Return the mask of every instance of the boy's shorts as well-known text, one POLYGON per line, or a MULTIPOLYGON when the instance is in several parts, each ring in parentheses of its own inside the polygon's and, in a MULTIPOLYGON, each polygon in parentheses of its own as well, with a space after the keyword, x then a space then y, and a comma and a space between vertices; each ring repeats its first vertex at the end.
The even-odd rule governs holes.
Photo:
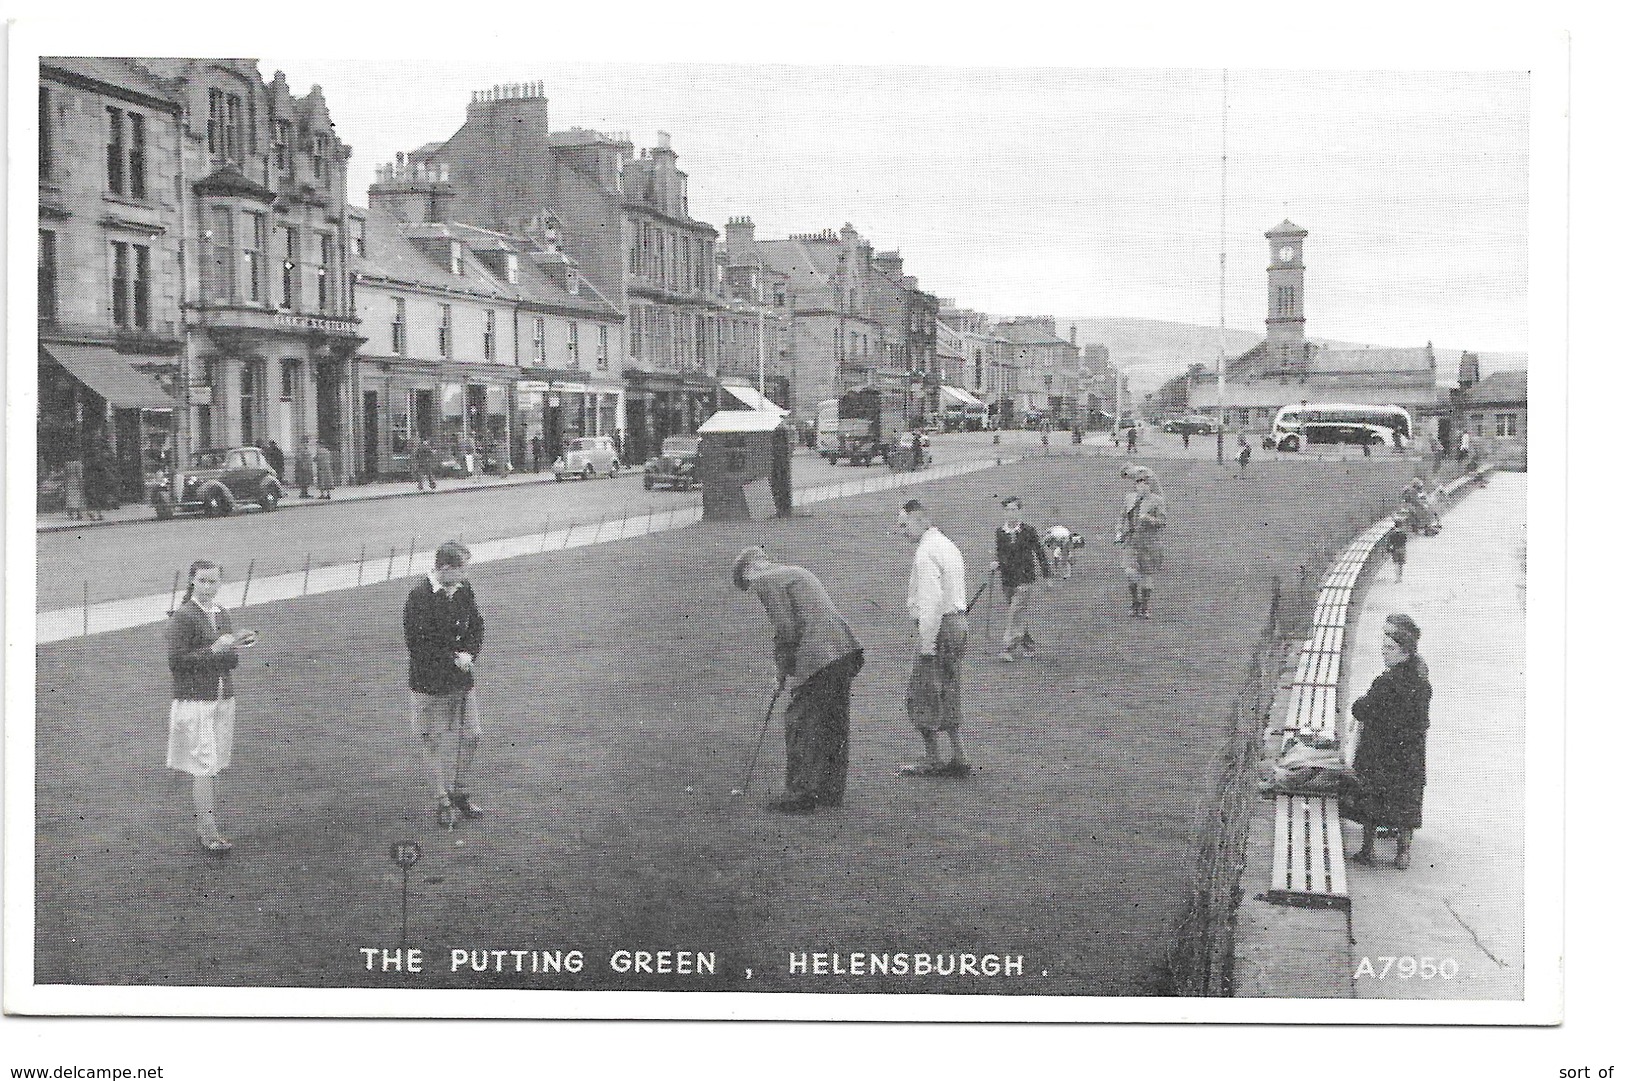
POLYGON ((456 734, 459 722, 459 707, 466 699, 466 707, 462 719, 464 739, 478 740, 482 734, 476 697, 473 688, 465 692, 454 692, 438 695, 409 691, 410 711, 414 735, 427 744, 438 745, 441 736, 447 733, 456 734))

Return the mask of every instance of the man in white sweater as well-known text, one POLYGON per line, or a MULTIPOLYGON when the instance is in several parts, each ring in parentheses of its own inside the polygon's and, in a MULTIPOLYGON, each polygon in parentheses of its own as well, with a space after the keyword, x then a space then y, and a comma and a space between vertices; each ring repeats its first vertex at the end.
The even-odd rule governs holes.
POLYGON ((905 776, 964 777, 970 773, 959 737, 961 719, 960 676, 968 635, 964 562, 960 551, 933 523, 919 500, 909 500, 898 514, 898 531, 915 545, 908 595, 908 612, 916 627, 918 650, 904 699, 909 719, 920 732, 925 743, 926 762, 902 768, 905 776), (946 735, 950 748, 950 758, 944 762, 938 749, 937 733, 946 735))

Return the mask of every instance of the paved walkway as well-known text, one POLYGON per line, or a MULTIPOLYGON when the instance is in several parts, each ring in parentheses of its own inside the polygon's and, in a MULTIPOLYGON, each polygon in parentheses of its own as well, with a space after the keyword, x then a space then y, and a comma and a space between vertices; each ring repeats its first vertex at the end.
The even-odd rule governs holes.
MULTIPOLYGON (((1391 865, 1393 841, 1378 840, 1376 866, 1348 865, 1356 997, 1396 999, 1518 999, 1523 997, 1525 746, 1525 571, 1526 475, 1497 472, 1484 489, 1469 492, 1448 513, 1440 535, 1412 539, 1403 583, 1395 583, 1393 565, 1385 560, 1372 568, 1361 614, 1345 658, 1347 703, 1362 695, 1379 671, 1382 621, 1391 612, 1408 612, 1422 628, 1421 653, 1429 667, 1433 687, 1423 828, 1416 832, 1411 869, 1399 873, 1391 865), (1457 966, 1451 979, 1402 973, 1397 959, 1383 976, 1383 958, 1410 958, 1457 966)), ((1344 822, 1345 852, 1360 846, 1358 824, 1344 822)))
MULTIPOLYGON (((382 481, 357 485, 345 485, 335 488, 331 500, 299 498, 297 485, 284 484, 284 500, 280 507, 281 511, 329 506, 338 502, 360 501, 547 483, 556 483, 550 471, 542 473, 514 473, 505 478, 483 477, 478 479, 440 478, 435 489, 420 493, 414 481, 382 481)), ((96 521, 72 521, 61 511, 37 515, 35 530, 39 533, 82 530, 86 528, 154 519, 155 511, 149 503, 135 501, 104 512, 104 518, 96 521)), ((642 466, 625 468, 624 472, 642 472, 642 466)))
MULTIPOLYGON (((426 572, 432 566, 433 552, 428 549, 333 565, 224 584, 220 602, 234 608, 351 589, 426 572)), ((687 505, 654 512, 631 512, 614 520, 606 516, 597 523, 469 544, 474 560, 487 562, 629 539, 687 526, 701 520, 701 506, 697 499, 687 505)), ((114 599, 83 606, 36 613, 36 644, 42 644, 164 621, 175 604, 173 592, 114 599)), ((967 459, 906 473, 866 472, 851 479, 794 489, 796 506, 878 492, 966 474, 999 465, 1000 459, 967 459)))

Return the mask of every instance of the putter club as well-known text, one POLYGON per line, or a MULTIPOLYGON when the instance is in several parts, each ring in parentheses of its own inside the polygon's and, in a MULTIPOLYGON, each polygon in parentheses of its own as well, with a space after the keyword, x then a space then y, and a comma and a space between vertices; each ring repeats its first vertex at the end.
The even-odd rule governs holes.
POLYGON ((741 786, 733 790, 731 795, 742 796, 747 793, 754 773, 754 769, 763 746, 773 711, 784 685, 781 681, 775 689, 766 712, 756 746, 750 760, 745 778, 741 786))
MULTIPOLYGON (((453 794, 459 790, 461 771, 463 760, 464 736, 466 715, 467 691, 459 697, 458 708, 457 735, 457 742, 452 789, 453 794)), ((455 817, 455 807, 452 822, 447 825, 448 832, 454 827, 455 817)))

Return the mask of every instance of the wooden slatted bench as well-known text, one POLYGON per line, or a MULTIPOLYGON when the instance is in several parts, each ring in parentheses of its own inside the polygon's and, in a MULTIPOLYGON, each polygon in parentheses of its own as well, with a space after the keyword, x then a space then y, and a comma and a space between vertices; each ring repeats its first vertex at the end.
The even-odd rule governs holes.
POLYGON ((1341 628, 1346 626, 1349 607, 1348 600, 1346 596, 1340 599, 1324 598, 1317 603, 1312 618, 1312 627, 1336 627, 1341 628))
POLYGON ((1299 656, 1293 682, 1299 685, 1313 685, 1337 687, 1340 674, 1340 652, 1320 652, 1305 650, 1299 656))
POLYGON ((1311 907, 1349 908, 1338 801, 1335 797, 1282 794, 1275 797, 1275 838, 1271 884, 1267 899, 1275 903, 1311 907))
POLYGON ((1328 742, 1337 739, 1336 688, 1324 686, 1295 685, 1290 690, 1282 728, 1305 739, 1320 742, 1328 742))

